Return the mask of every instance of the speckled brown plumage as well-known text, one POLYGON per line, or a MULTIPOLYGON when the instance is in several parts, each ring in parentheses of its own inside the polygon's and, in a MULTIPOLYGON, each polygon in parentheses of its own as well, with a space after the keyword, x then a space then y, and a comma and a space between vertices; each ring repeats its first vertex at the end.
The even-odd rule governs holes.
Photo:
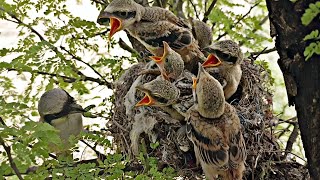
POLYGON ((208 179, 214 179, 219 175, 223 177, 223 179, 230 180, 238 180, 242 179, 242 174, 245 168, 244 164, 246 157, 246 152, 245 145, 241 131, 240 120, 233 106, 232 106, 226 102, 224 96, 221 84, 213 77, 205 71, 203 67, 199 64, 199 71, 196 82, 194 84, 196 104, 188 110, 187 125, 187 135, 194 145, 194 150, 198 163, 200 163, 205 174, 208 179))
POLYGON ((240 82, 241 76, 242 76, 242 72, 240 64, 242 63, 243 59, 243 55, 238 44, 230 40, 225 40, 223 41, 219 41, 210 46, 209 46, 203 49, 212 55, 220 61, 220 64, 216 66, 212 67, 211 66, 205 67, 208 72, 213 76, 219 80, 224 86, 224 90, 225 98, 228 99, 235 93, 240 82))

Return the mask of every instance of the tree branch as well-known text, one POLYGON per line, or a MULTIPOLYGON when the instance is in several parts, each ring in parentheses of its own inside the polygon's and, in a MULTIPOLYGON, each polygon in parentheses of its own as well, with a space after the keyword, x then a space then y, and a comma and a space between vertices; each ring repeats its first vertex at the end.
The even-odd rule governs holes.
POLYGON ((288 142, 287 140, 287 145, 286 145, 284 158, 286 158, 289 152, 293 151, 292 150, 293 145, 297 138, 299 134, 298 132, 299 128, 298 123, 297 121, 294 126, 294 128, 292 132, 289 137, 288 142))
POLYGON ((249 54, 253 55, 257 55, 266 54, 276 51, 276 47, 274 47, 269 49, 265 48, 264 50, 257 52, 252 52, 249 54))
MULTIPOLYGON (((62 53, 60 52, 59 52, 58 48, 53 45, 48 41, 37 31, 32 27, 30 25, 26 24, 23 22, 15 15, 13 13, 6 10, 4 8, 0 6, 0 10, 6 13, 11 17, 16 20, 19 25, 22 25, 28 28, 39 37, 40 40, 45 42, 49 44, 54 52, 58 54, 58 53, 62 53)), ((85 64, 86 65, 91 69, 99 76, 100 76, 107 86, 108 88, 112 88, 112 84, 106 81, 106 79, 96 70, 88 63, 84 61, 80 58, 74 55, 64 47, 62 46, 59 47, 66 52, 74 59, 85 64)), ((77 74, 82 75, 84 74, 75 68, 73 69, 77 74)))
POLYGON ((79 140, 95 152, 98 158, 103 161, 106 159, 106 155, 105 155, 101 153, 97 150, 96 149, 96 148, 92 146, 84 140, 79 140))
MULTIPOLYGON (((1 136, 0 138, 0 143, 3 147, 6 152, 6 153, 8 157, 9 162, 11 167, 12 168, 19 179, 19 180, 23 180, 23 178, 13 159, 12 157, 11 150, 10 146, 5 145, 5 143, 3 139, 2 138, 1 136)), ((4 124, 2 125, 6 126, 2 118, 0 116, 0 120, 1 124, 4 124)))
POLYGON ((127 44, 120 38, 119 42, 118 42, 120 47, 125 50, 137 56, 140 56, 138 52, 134 49, 132 48, 127 44))
POLYGON ((66 52, 74 59, 78 61, 83 63, 89 67, 99 76, 100 76, 101 79, 106 83, 108 88, 112 89, 112 84, 106 81, 106 79, 95 69, 88 63, 84 61, 79 57, 73 54, 68 50, 65 47, 61 46, 59 47, 66 52))
POLYGON ((272 49, 267 49, 267 47, 265 47, 262 51, 256 52, 251 52, 249 58, 250 59, 253 61, 255 61, 259 56, 263 54, 267 54, 273 52, 277 50, 276 47, 270 48, 272 49))
POLYGON ((199 20, 200 19, 198 13, 198 12, 195 5, 194 4, 192 0, 189 0, 189 1, 191 4, 193 8, 197 19, 199 20))
POLYGON ((24 23, 25 22, 23 22, 14 14, 13 13, 6 10, 2 7, 0 5, 0 10, 6 13, 11 17, 17 21, 18 22, 12 21, 10 21, 21 25, 22 25, 28 28, 39 37, 41 41, 44 41, 49 42, 45 40, 43 36, 29 25, 24 23))
POLYGON ((34 70, 30 71, 22 70, 14 68, 9 68, 8 71, 12 71, 25 72, 34 73, 43 75, 47 75, 53 77, 58 77, 62 78, 64 82, 71 83, 72 83, 78 80, 81 81, 88 81, 98 83, 100 85, 105 85, 110 88, 112 88, 108 86, 110 85, 105 83, 107 82, 101 80, 101 79, 90 77, 83 75, 79 75, 82 77, 80 78, 75 78, 62 75, 60 75, 52 73, 45 72, 34 70))
MULTIPOLYGON (((258 3, 257 3, 252 6, 250 8, 248 12, 237 20, 230 28, 230 30, 237 26, 241 21, 251 13, 252 9, 256 7, 256 6, 260 4, 258 3)), ((219 40, 226 35, 227 35, 227 32, 224 32, 224 33, 218 36, 217 40, 219 40)))
POLYGON ((209 16, 217 1, 218 0, 213 0, 208 9, 204 14, 204 17, 202 21, 205 23, 206 23, 208 19, 208 15, 209 16))
MULTIPOLYGON (((0 123, 4 125, 6 127, 8 127, 5 123, 3 119, 0 117, 0 123)), ((54 154, 48 153, 50 157, 57 160, 57 158, 54 154)), ((28 145, 29 148, 33 148, 33 146, 32 145, 28 145)), ((22 143, 19 139, 18 142, 22 143)), ((13 136, 15 138, 18 136, 13 136)))
POLYGON ((184 4, 183 0, 175 0, 175 1, 172 7, 173 10, 177 16, 185 19, 186 17, 183 11, 183 2, 184 4))
POLYGON ((78 39, 83 39, 88 40, 86 39, 92 38, 98 36, 107 34, 110 30, 110 28, 107 28, 107 29, 101 32, 91 35, 87 37, 77 37, 73 36, 73 38, 78 39))

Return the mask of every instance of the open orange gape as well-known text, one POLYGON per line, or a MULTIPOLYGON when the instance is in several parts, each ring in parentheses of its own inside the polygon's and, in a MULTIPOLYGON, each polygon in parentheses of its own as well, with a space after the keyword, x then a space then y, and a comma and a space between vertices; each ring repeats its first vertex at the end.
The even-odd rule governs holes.
POLYGON ((113 35, 117 32, 121 30, 122 26, 122 24, 121 20, 115 17, 110 17, 110 23, 111 27, 109 37, 109 39, 111 39, 113 35))
POLYGON ((219 58, 212 54, 208 54, 210 55, 206 58, 208 59, 201 65, 205 68, 208 67, 215 67, 220 65, 221 64, 221 60, 220 62, 219 58))
POLYGON ((155 103, 154 102, 154 101, 152 97, 147 94, 135 105, 136 107, 143 106, 149 106, 155 103))

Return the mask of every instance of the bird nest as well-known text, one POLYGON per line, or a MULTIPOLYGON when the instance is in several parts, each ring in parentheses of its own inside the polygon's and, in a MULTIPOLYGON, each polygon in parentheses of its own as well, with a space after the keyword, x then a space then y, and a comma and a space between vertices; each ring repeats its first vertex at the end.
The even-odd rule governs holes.
MULTIPOLYGON (((235 107, 238 113, 241 122, 248 155, 246 162, 246 166, 245 179, 305 179, 305 175, 308 174, 306 168, 294 162, 283 161, 282 152, 275 138, 272 134, 272 127, 270 122, 273 118, 272 111, 272 95, 268 90, 267 85, 269 81, 269 74, 259 65, 254 64, 249 60, 244 60, 241 66, 243 72, 240 84, 236 93, 229 99, 229 103, 235 107)), ((149 130, 156 135, 155 139, 160 144, 156 147, 150 148, 155 145, 154 141, 154 137, 150 137, 150 134, 142 133, 136 140, 144 146, 140 147, 144 153, 157 158, 159 163, 158 166, 161 169, 168 166, 173 167, 178 173, 181 176, 193 179, 196 177, 202 177, 202 172, 201 167, 197 165, 193 150, 192 143, 189 143, 190 148, 182 150, 177 141, 177 135, 179 128, 185 124, 185 121, 174 120, 159 110, 155 109, 148 114, 152 116, 154 121, 149 130)), ((130 132, 133 126, 133 118, 126 115, 125 97, 133 83, 138 77, 138 73, 143 70, 145 63, 140 62, 134 65, 123 74, 115 86, 115 105, 113 109, 113 120, 109 127, 114 138, 114 143, 118 151, 132 158, 132 164, 137 164, 134 157, 131 144, 130 132)))

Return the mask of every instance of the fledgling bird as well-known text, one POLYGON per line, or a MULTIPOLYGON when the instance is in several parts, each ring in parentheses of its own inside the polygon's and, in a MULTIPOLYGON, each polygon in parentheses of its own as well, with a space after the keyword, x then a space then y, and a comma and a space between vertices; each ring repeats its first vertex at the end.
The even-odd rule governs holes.
POLYGON ((98 18, 98 23, 104 24, 110 20, 111 28, 109 37, 113 36, 117 32, 121 30, 127 30, 130 34, 132 36, 141 42, 150 52, 156 56, 161 56, 164 50, 162 41, 166 41, 170 47, 180 54, 185 63, 185 67, 190 70, 193 70, 194 66, 196 66, 197 62, 205 58, 192 34, 190 25, 187 21, 177 17, 171 12, 165 9, 157 7, 144 7, 136 3, 132 0, 126 0, 122 1, 118 0, 113 0, 108 6, 103 13, 100 14, 98 18))
POLYGON ((63 142, 67 144, 68 140, 71 135, 78 136, 83 129, 82 113, 86 111, 78 104, 77 104, 73 97, 72 97, 64 90, 59 88, 55 88, 44 93, 41 97, 38 106, 38 111, 40 115, 40 121, 48 123, 54 127, 59 130, 59 134, 63 142))
POLYGON ((206 177, 211 180, 216 178, 218 175, 222 176, 224 180, 241 180, 245 169, 246 150, 244 141, 241 130, 240 121, 234 108, 225 101, 221 84, 207 72, 204 69, 200 64, 199 67, 199 72, 197 78, 194 82, 193 86, 195 93, 196 104, 188 110, 189 116, 186 118, 187 122, 187 132, 188 138, 194 143, 194 150, 198 163, 200 163, 206 177))
POLYGON ((191 25, 192 29, 192 33, 194 37, 197 41, 199 46, 201 49, 206 47, 210 45, 212 43, 213 37, 212 29, 205 23, 199 20, 194 19, 190 18, 189 17, 189 21, 191 25))
POLYGON ((145 93, 145 96, 136 104, 136 108, 138 106, 150 106, 163 107, 171 105, 179 98, 180 93, 178 89, 161 75, 155 79, 149 82, 138 86, 135 88, 145 93))
MULTIPOLYGON (((163 40, 164 52, 162 56, 150 56, 150 57, 157 65, 159 69, 161 74, 168 80, 170 81, 171 79, 175 80, 183 73, 184 69, 184 63, 181 57, 178 53, 171 49, 169 45, 164 41, 163 40)), ((148 71, 146 71, 142 73, 148 73, 148 71)))
POLYGON ((236 91, 240 82, 242 74, 241 65, 243 59, 243 55, 240 48, 238 44, 233 41, 229 40, 225 40, 223 41, 219 41, 205 48, 204 47, 204 51, 210 53, 206 61, 202 64, 204 68, 222 84, 226 100, 228 100, 236 91))
POLYGON ((139 22, 148 22, 167 21, 178 26, 187 28, 191 28, 189 23, 183 19, 176 16, 170 11, 159 7, 145 7, 137 3, 133 0, 113 0, 109 4, 104 11, 99 14, 97 22, 102 25, 110 23, 111 27, 109 36, 110 38, 119 31, 124 30, 131 26, 133 24, 139 22))

